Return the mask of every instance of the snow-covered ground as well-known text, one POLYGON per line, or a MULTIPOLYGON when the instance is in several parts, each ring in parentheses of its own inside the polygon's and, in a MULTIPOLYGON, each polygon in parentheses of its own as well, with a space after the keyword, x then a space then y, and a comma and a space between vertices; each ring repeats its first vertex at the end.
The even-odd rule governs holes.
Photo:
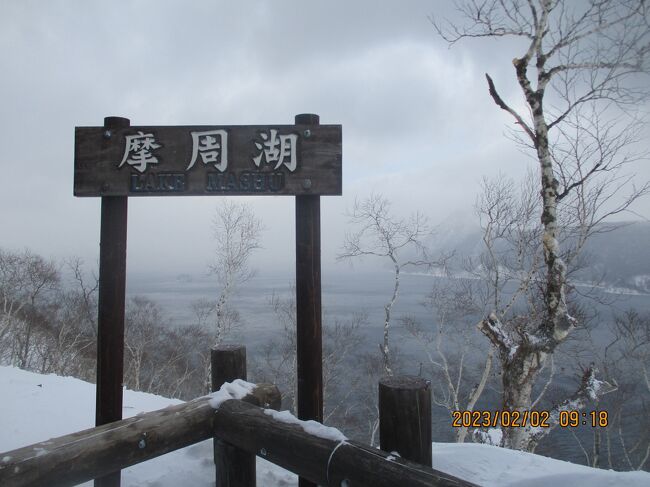
MULTIPOLYGON (((0 463, 5 456, 3 452, 94 426, 95 385, 72 378, 36 374, 9 367, 0 367, 0 390, 4 394, 0 403, 0 463)), ((433 443, 433 462, 435 468, 485 486, 549 486, 556 487, 564 485, 598 487, 613 486, 650 487, 650 472, 617 472, 594 469, 527 453, 512 451, 486 445, 433 443)), ((206 441, 124 470, 122 476, 122 486, 145 486, 168 487, 180 485, 214 486, 214 470, 211 441, 206 441)), ((141 412, 155 410, 181 402, 139 392, 125 391, 124 416, 132 416, 141 412)), ((265 461, 257 458, 258 486, 263 487, 281 487, 297 485, 296 476, 265 461)))

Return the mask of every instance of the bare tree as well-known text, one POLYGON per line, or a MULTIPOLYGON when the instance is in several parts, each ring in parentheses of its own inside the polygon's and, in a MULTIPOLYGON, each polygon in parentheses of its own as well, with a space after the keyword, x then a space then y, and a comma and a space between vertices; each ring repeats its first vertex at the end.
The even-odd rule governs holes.
POLYGON ((206 371, 203 357, 209 356, 210 334, 207 329, 194 325, 183 325, 178 327, 162 326, 155 332, 158 338, 155 343, 155 349, 149 351, 149 355, 152 365, 149 369, 143 386, 143 390, 168 397, 189 400, 208 392, 205 383, 206 371))
POLYGON ((1 358, 5 362, 15 365, 21 368, 29 368, 34 350, 34 341, 37 330, 45 318, 40 311, 41 306, 47 304, 48 299, 58 286, 60 279, 59 271, 55 263, 47 260, 27 250, 18 253, 0 250, 0 326, 0 345, 4 341, 1 358))
POLYGON ((610 324, 611 338, 603 351, 601 360, 603 372, 610 381, 618 385, 617 394, 608 396, 599 405, 599 409, 608 412, 608 422, 606 427, 600 429, 595 433, 591 457, 587 454, 587 460, 594 466, 604 466, 608 468, 638 470, 647 469, 650 464, 650 313, 643 313, 630 309, 615 318, 610 324))
MULTIPOLYGON (((543 284, 537 314, 505 316, 495 309, 480 324, 480 329, 497 348, 502 372, 503 408, 510 411, 531 409, 533 388, 541 371, 557 347, 564 342, 579 322, 571 315, 567 299, 567 268, 580 251, 584 242, 604 219, 626 211, 635 200, 649 192, 648 183, 635 187, 631 175, 623 174, 628 164, 643 155, 634 151, 641 120, 635 111, 639 101, 647 99, 650 36, 648 8, 644 0, 589 0, 582 2, 555 0, 468 0, 456 4, 465 22, 461 24, 432 20, 438 33, 451 44, 466 38, 491 38, 514 37, 527 43, 522 56, 513 58, 514 73, 526 106, 522 111, 501 96, 492 77, 486 74, 489 93, 496 105, 512 116, 517 128, 512 134, 524 149, 531 152, 538 166, 538 189, 541 196, 541 239, 543 284), (573 253, 563 252, 558 239, 561 232, 571 222, 579 237, 573 253), (620 192, 625 189, 628 193, 621 198, 620 192)), ((603 383, 595 379, 594 368, 584 372, 581 385, 570 402, 558 404, 552 412, 555 419, 560 408, 579 407, 602 391, 603 383)), ((504 428, 502 445, 519 449, 534 449, 540 433, 529 428, 504 428)))
POLYGON ((214 314, 216 310, 216 302, 205 298, 201 298, 194 300, 190 303, 190 307, 194 320, 194 325, 208 329, 211 325, 211 323, 214 318, 214 314))
POLYGON ((261 353, 261 360, 257 362, 255 374, 259 382, 271 382, 277 384, 282 392, 283 407, 291 410, 293 414, 297 416, 297 369, 296 338, 297 322, 295 292, 295 286, 291 285, 289 297, 283 297, 274 293, 271 297, 269 302, 277 322, 282 327, 279 335, 262 346, 261 353))
MULTIPOLYGON (((403 320, 406 328, 424 348, 435 384, 432 388, 434 403, 450 411, 474 411, 488 385, 495 387, 492 382, 495 347, 490 343, 488 347, 477 342, 472 324, 476 324, 476 316, 483 316, 488 310, 495 309, 504 317, 520 313, 522 306, 527 306, 529 313, 535 313, 534 292, 542 261, 539 250, 539 225, 535 224, 537 205, 532 178, 525 178, 519 189, 510 178, 501 175, 493 180, 483 178, 482 191, 476 201, 475 210, 480 222, 482 250, 478 255, 462 256, 443 281, 435 283, 424 304, 432 312, 433 324, 429 327, 409 317, 403 320)), ((464 442, 469 433, 478 438, 469 427, 454 428, 455 441, 464 442)))
MULTIPOLYGON (((383 356, 368 352, 361 355, 358 359, 358 366, 362 374, 359 386, 359 394, 358 398, 360 413, 357 415, 359 418, 360 439, 375 447, 379 447, 379 419, 378 390, 379 382, 384 374, 383 363, 383 356)), ((392 361, 394 366, 399 361, 399 357, 392 356, 392 361)))
MULTIPOLYGON (((213 310, 208 313, 214 313, 215 337, 215 345, 220 343, 233 326, 239 322, 239 315, 230 305, 230 298, 237 286, 245 282, 253 276, 254 272, 249 265, 249 261, 254 251, 260 248, 260 237, 262 230, 262 225, 248 204, 226 200, 223 204, 217 207, 213 222, 213 229, 216 245, 214 262, 210 265, 210 271, 218 277, 220 290, 213 310)), ((201 313, 207 310, 204 302, 201 313)))
POLYGON ((341 260, 371 256, 387 260, 393 269, 394 283, 392 295, 384 307, 383 341, 379 346, 383 361, 384 372, 388 375, 393 375, 390 340, 391 310, 398 298, 401 272, 407 266, 431 268, 435 265, 442 265, 442 260, 431 260, 423 241, 431 232, 425 217, 419 213, 412 214, 408 219, 399 218, 391 214, 389 201, 381 195, 373 194, 364 200, 356 202, 350 214, 350 223, 356 227, 346 235, 342 251, 336 259, 341 260))
POLYGON ((140 296, 136 296, 128 300, 125 315, 125 335, 124 340, 126 353, 125 368, 125 384, 134 390, 140 390, 149 391, 155 379, 156 371, 155 363, 152 357, 156 350, 157 344, 161 337, 160 331, 165 327, 164 319, 160 308, 153 300, 140 296))
POLYGON ((96 336, 84 326, 85 322, 79 319, 79 309, 74 290, 61 290, 58 296, 58 305, 56 310, 51 310, 48 322, 42 331, 40 352, 41 372, 46 373, 53 373, 63 376, 71 376, 93 381, 96 361, 96 336))
POLYGON ((89 276, 84 269, 84 264, 82 260, 78 258, 71 258, 66 261, 66 265, 69 271, 72 275, 73 283, 71 288, 74 289, 71 298, 74 303, 74 308, 78 314, 77 320, 83 324, 83 328, 93 333, 96 338, 97 334, 97 296, 99 285, 99 279, 96 273, 92 271, 89 276))
POLYGON ((68 277, 56 291, 56 307, 50 311, 46 329, 48 337, 48 346, 42 361, 49 360, 50 365, 47 371, 65 376, 69 375, 91 381, 95 379, 97 331, 97 301, 98 279, 94 273, 88 274, 84 268, 83 261, 78 258, 72 258, 64 261, 64 277, 68 277))
MULTIPOLYGON (((446 408, 450 415, 455 411, 474 411, 493 374, 494 347, 490 346, 487 351, 475 340, 474 317, 484 309, 483 298, 477 291, 476 287, 482 283, 478 281, 451 277, 434 285, 432 290, 423 304, 433 314, 433 326, 429 328, 411 316, 407 316, 402 319, 402 324, 424 349, 428 362, 423 369, 430 368, 432 378, 432 397, 434 404, 446 408)), ((470 431, 468 427, 453 428, 456 441, 460 443, 465 441, 470 431)))
MULTIPOLYGON (((354 352, 358 351, 358 347, 361 341, 360 328, 367 324, 367 316, 362 313, 357 313, 347 320, 324 320, 323 329, 323 375, 324 405, 324 423, 341 427, 353 417, 354 403, 353 398, 358 380, 359 371, 354 369, 351 359, 354 352)), ((261 360, 256 365, 254 373, 258 381, 276 383, 282 391, 283 406, 291 410, 296 415, 297 377, 296 346, 296 312, 295 289, 293 285, 287 298, 274 294, 269 302, 282 329, 281 333, 262 347, 261 360)))
MULTIPOLYGON (((67 280, 62 280, 58 265, 27 250, 19 253, 0 250, 0 363, 15 365, 40 372, 74 376, 86 380, 94 380, 95 357, 97 333, 96 314, 98 282, 96 276, 85 271, 81 259, 72 258, 65 262, 67 280)), ((129 299, 127 307, 125 338, 126 384, 132 388, 174 397, 192 398, 206 391, 202 387, 205 374, 197 352, 210 340, 209 335, 201 326, 187 326, 182 329, 172 329, 161 308, 153 301, 139 296, 129 299)))

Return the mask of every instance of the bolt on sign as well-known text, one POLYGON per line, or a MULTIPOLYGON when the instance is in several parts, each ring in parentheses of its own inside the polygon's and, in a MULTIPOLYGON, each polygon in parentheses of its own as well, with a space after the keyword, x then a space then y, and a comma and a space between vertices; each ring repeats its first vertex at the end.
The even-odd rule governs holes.
POLYGON ((112 130, 104 127, 75 127, 74 196, 93 196, 234 195, 342 195, 342 134, 341 125, 276 125, 272 126, 138 126, 112 130))

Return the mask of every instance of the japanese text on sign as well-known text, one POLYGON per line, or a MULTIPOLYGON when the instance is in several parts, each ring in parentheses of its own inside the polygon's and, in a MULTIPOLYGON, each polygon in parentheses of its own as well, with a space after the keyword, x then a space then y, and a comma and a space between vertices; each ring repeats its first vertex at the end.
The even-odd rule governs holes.
POLYGON ((117 167, 121 167, 126 163, 141 173, 145 172, 148 164, 156 164, 160 161, 152 154, 153 150, 162 147, 155 140, 153 133, 145 134, 140 130, 137 135, 127 135, 125 139, 125 148, 123 158, 117 167))
MULTIPOLYGON (((275 171, 284 165, 289 171, 294 172, 297 166, 296 149, 298 136, 294 134, 278 135, 277 129, 271 129, 268 133, 262 131, 259 135, 259 140, 254 143, 259 152, 256 156, 252 157, 252 161, 258 169, 263 162, 274 165, 275 171)), ((192 169, 200 155, 201 162, 205 165, 213 164, 216 169, 223 173, 227 168, 228 162, 228 135, 225 130, 199 131, 190 132, 192 140, 192 156, 185 171, 192 169)), ((125 140, 125 148, 123 158, 118 165, 119 169, 126 163, 141 173, 145 172, 148 164, 156 164, 160 162, 152 151, 163 146, 155 140, 153 133, 144 134, 140 130, 137 135, 126 135, 125 140)))
POLYGON ((227 169, 227 132, 223 130, 211 130, 213 131, 191 132, 192 140, 192 156, 186 170, 192 169, 200 153, 203 164, 213 164, 216 169, 222 172, 227 169))

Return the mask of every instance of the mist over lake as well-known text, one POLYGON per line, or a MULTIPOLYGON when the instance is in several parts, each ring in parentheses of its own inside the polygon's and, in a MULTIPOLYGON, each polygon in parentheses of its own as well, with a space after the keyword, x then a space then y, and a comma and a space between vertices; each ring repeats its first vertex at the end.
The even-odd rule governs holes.
MULTIPOLYGON (((324 323, 337 319, 348 319, 355 313, 364 312, 368 313, 368 324, 363 331, 370 341, 364 345, 374 350, 381 339, 384 316, 384 306, 390 298, 394 284, 394 277, 390 271, 374 272, 365 271, 356 273, 346 270, 342 272, 322 272, 322 306, 324 323)), ((216 299, 218 292, 218 283, 215 277, 207 274, 199 275, 153 273, 127 275, 127 296, 139 295, 147 297, 157 302, 169 317, 171 325, 180 326, 192 323, 193 318, 190 306, 193 301, 199 299, 216 299)), ((236 337, 254 349, 256 345, 277 334, 279 325, 274 316, 270 301, 274 294, 289 298, 295 277, 292 273, 259 273, 239 287, 232 297, 232 304, 240 313, 245 325, 238 330, 236 337)), ((423 304, 434 283, 443 284, 448 278, 420 273, 401 272, 398 298, 392 310, 394 332, 398 338, 403 332, 399 325, 399 317, 406 315, 412 316, 424 323, 432 323, 432 313, 423 304)), ((639 311, 650 311, 650 295, 630 290, 618 289, 616 293, 606 289, 591 289, 595 295, 612 303, 608 306, 597 304, 605 317, 633 308, 639 311)), ((594 305, 595 301, 583 297, 584 302, 594 305)))

